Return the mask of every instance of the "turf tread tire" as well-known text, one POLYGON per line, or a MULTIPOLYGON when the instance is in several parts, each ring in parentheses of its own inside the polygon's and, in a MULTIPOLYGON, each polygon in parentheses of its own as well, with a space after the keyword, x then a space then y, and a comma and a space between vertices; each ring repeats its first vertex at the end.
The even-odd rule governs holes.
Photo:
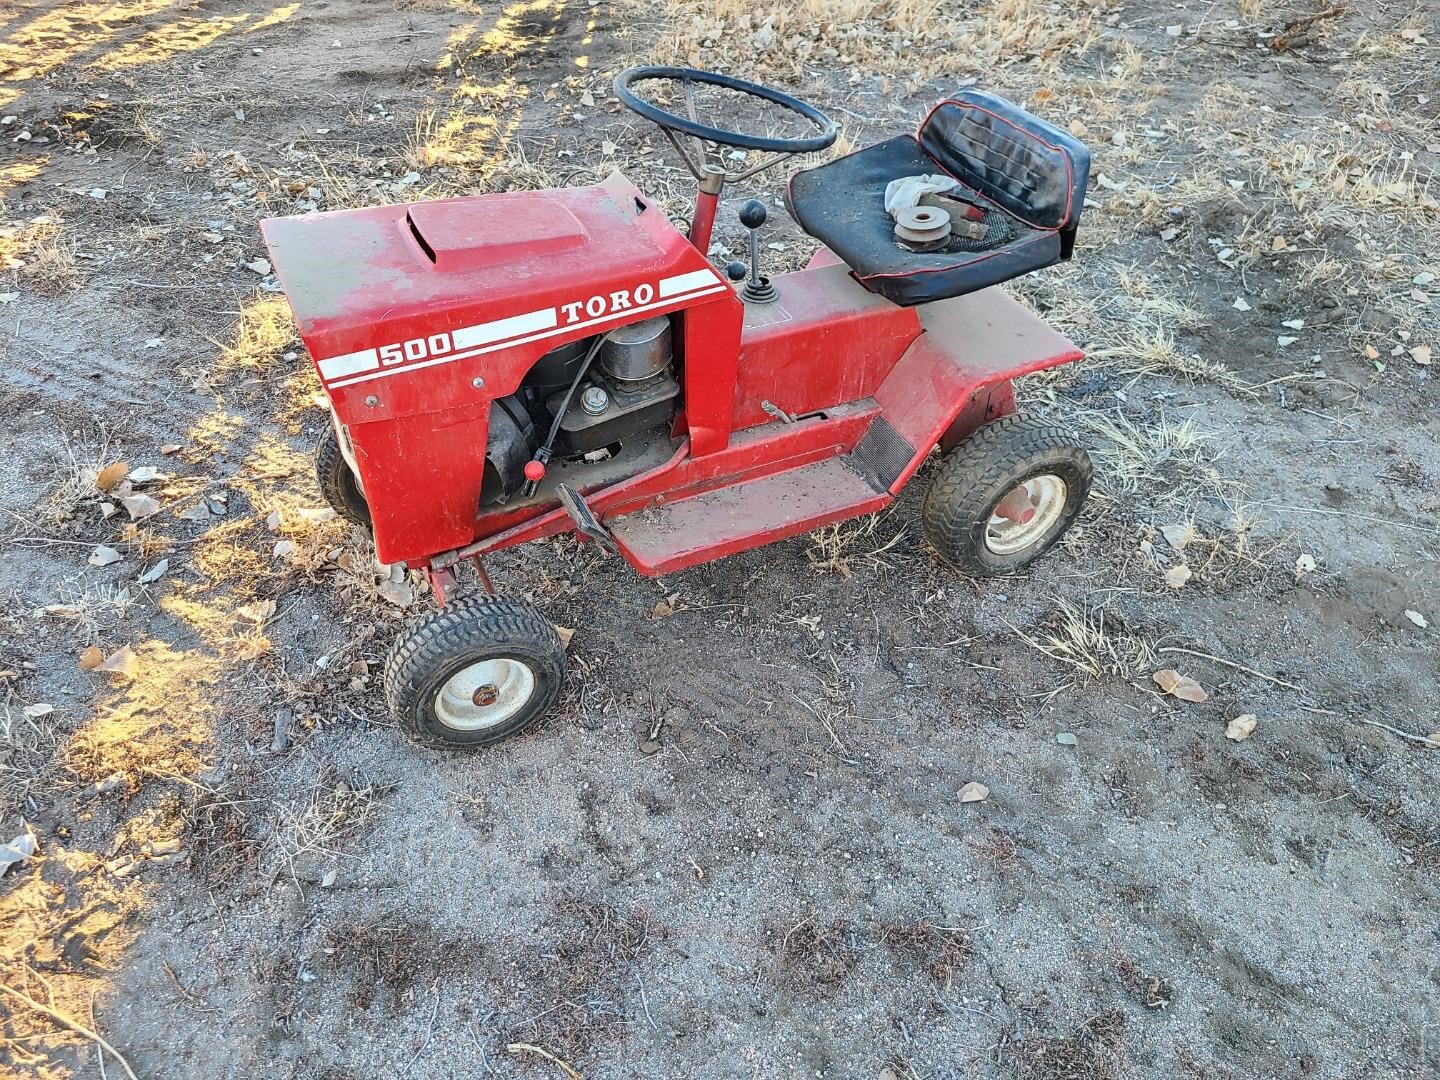
POLYGON ((1084 445, 1071 431, 1054 423, 1012 414, 981 427, 946 457, 927 491, 922 510, 922 528, 927 538, 947 563, 970 576, 997 577, 1023 569, 1057 542, 1075 520, 1089 492, 1094 469, 1084 445), (1060 475, 1067 483, 1067 503, 1058 521, 1038 542, 1016 554, 1002 556, 991 552, 984 542, 984 530, 995 507, 1003 495, 1021 482, 1046 471, 1060 475))
POLYGON ((338 436, 333 427, 328 427, 316 447, 315 458, 317 480, 325 501, 341 518, 370 529, 371 519, 368 504, 340 447, 338 436))
POLYGON ((478 596, 459 599, 421 620, 398 638, 387 657, 383 677, 384 697, 392 715, 411 739, 425 746, 440 749, 467 749, 487 745, 520 734, 535 726, 558 697, 564 677, 565 650, 553 625, 532 605, 516 599, 478 596), (447 727, 434 717, 433 698, 445 681, 467 663, 497 655, 525 660, 536 676, 536 690, 518 714, 496 727, 479 732, 461 733, 447 727))

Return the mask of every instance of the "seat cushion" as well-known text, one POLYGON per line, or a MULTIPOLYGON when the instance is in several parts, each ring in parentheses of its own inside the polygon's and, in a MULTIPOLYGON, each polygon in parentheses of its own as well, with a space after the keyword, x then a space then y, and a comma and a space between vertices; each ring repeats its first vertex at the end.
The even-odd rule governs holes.
POLYGON ((947 249, 933 252, 911 252, 896 245, 893 234, 894 222, 883 206, 884 189, 893 179, 942 171, 912 135, 899 136, 791 177, 787 192, 787 207, 801 228, 831 249, 851 268, 860 284, 904 307, 971 292, 1053 264, 1061 259, 1061 237, 1054 229, 1034 228, 962 182, 966 197, 986 209, 987 237, 978 242, 953 236, 947 249))

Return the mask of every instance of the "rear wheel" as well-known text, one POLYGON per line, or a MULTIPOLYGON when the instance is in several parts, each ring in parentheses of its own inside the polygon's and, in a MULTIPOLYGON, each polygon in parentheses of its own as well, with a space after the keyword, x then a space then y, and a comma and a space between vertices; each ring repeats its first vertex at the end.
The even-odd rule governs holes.
POLYGON ((458 601, 426 617, 397 640, 385 664, 384 682, 387 704, 398 723, 416 741, 435 748, 474 748, 522 733, 538 722, 560 694, 565 668, 564 648, 553 626, 533 606, 518 600, 475 596, 458 601))
POLYGON ((1083 444, 1068 430, 1046 422, 1011 415, 984 426, 959 445, 942 464, 927 493, 923 510, 923 532, 945 561, 972 576, 999 576, 1023 569, 1054 545, 1077 518, 1091 487, 1092 464, 1083 444))
POLYGON ((369 528, 371 520, 368 504, 356 478, 341 449, 336 431, 330 425, 321 437, 315 452, 317 479, 323 496, 330 507, 342 518, 369 528))

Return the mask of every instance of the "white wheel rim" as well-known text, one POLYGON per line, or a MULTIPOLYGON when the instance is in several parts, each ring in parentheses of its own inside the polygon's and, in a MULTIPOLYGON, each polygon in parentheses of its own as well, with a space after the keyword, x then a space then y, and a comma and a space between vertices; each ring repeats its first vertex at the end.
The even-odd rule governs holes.
POLYGON ((525 706, 535 691, 536 677, 532 668, 522 661, 504 657, 483 660, 467 666, 451 676, 441 688, 434 700, 434 712, 438 720, 447 727, 460 731, 476 731, 492 728, 512 718, 525 706))
POLYGON ((990 553, 1001 556, 1012 555, 1034 544, 1047 534, 1063 515, 1068 499, 1068 486, 1062 478, 1053 474, 1043 474, 1026 480, 1009 491, 1000 499, 986 525, 985 544, 990 553))

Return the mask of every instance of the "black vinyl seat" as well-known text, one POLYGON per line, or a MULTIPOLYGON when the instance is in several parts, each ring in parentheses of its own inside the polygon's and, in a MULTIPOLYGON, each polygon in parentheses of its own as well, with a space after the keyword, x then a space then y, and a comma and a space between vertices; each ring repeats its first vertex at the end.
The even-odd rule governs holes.
POLYGON ((936 105, 914 136, 902 135, 792 176, 787 191, 787 207, 800 227, 834 251, 865 287, 905 307, 969 293, 1070 258, 1088 179, 1089 152, 1078 140, 999 97, 976 91, 965 91, 936 105), (954 235, 944 249, 927 253, 899 248, 893 237, 894 221, 884 208, 884 191, 891 180, 921 174, 947 174, 962 184, 962 194, 985 210, 986 237, 981 241, 954 235))

